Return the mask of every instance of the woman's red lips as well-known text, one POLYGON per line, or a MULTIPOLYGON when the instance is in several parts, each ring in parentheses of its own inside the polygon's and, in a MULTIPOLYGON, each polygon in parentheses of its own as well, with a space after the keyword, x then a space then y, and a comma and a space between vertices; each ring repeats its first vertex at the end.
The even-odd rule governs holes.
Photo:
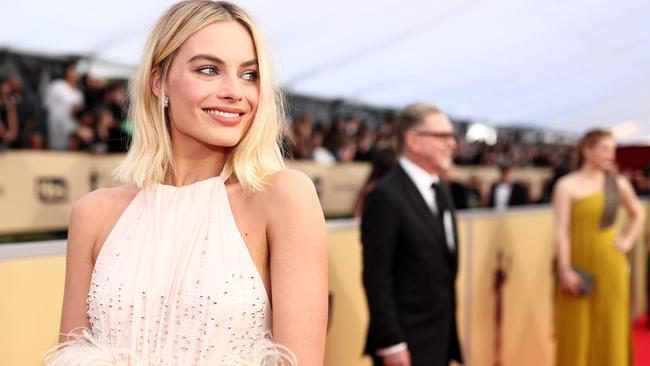
POLYGON ((245 113, 243 110, 235 108, 223 107, 207 107, 202 109, 205 111, 216 111, 226 113, 239 114, 241 115, 245 113))
POLYGON ((213 120, 221 124, 228 126, 232 126, 236 125, 240 123, 245 112, 239 109, 222 107, 209 107, 207 108, 203 108, 203 111, 207 113, 213 120))

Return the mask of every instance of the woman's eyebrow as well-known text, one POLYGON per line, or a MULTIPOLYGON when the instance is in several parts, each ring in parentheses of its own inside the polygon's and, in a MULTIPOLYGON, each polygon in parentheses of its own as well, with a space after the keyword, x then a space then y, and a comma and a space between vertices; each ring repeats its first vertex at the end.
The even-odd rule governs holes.
POLYGON ((242 63, 241 66, 244 67, 253 66, 257 66, 258 62, 258 60, 257 59, 253 59, 242 63))
MULTIPOLYGON (((213 55, 207 54, 198 54, 190 58, 188 62, 192 62, 198 60, 205 60, 216 63, 216 64, 223 65, 225 64, 225 62, 219 58, 213 55)), ((245 67, 249 66, 253 66, 257 65, 258 61, 257 59, 253 59, 242 63, 241 66, 245 67)))
POLYGON ((219 58, 215 56, 207 54, 199 54, 190 58, 188 62, 192 62, 198 60, 207 60, 221 65, 225 64, 225 62, 219 58))

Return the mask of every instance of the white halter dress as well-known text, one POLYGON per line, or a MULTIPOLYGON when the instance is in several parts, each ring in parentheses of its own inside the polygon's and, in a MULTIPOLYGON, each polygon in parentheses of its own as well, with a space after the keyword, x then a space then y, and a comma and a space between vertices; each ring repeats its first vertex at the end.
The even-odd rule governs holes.
MULTIPOLYGON (((270 341, 271 309, 266 290, 233 218, 223 178, 219 176, 180 187, 158 184, 141 190, 122 214, 107 238, 99 254, 94 268, 87 301, 91 332, 73 342, 99 347, 119 364, 136 365, 264 365, 280 363, 278 348, 270 341)), ((49 357, 47 365, 72 364, 54 362, 72 357, 81 364, 83 359, 72 347, 61 348, 49 357)))

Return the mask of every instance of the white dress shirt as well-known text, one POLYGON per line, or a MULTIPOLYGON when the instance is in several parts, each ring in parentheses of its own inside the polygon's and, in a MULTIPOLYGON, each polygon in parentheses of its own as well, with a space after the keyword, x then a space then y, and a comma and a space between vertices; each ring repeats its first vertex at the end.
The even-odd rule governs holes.
POLYGON ((427 204, 435 215, 438 215, 438 210, 433 193, 432 184, 437 183, 440 181, 438 176, 430 174, 406 157, 403 156, 399 158, 399 163, 416 187, 427 204))
POLYGON ((495 200, 494 198, 495 209, 499 210, 503 210, 507 209, 510 198, 512 191, 512 183, 508 182, 501 182, 496 185, 495 191, 495 200))
POLYGON ((54 149, 65 149, 67 146, 69 135, 73 132, 77 125, 73 115, 74 108, 83 105, 84 101, 83 94, 77 89, 71 86, 65 81, 61 79, 57 79, 48 86, 45 97, 45 105, 48 111, 48 132, 50 147, 54 149))

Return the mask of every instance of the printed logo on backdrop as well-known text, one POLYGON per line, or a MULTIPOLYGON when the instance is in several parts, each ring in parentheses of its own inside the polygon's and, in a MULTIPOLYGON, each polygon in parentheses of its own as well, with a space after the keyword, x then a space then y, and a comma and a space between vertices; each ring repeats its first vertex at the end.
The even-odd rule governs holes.
POLYGON ((68 201, 69 195, 69 187, 67 182, 64 178, 52 177, 37 177, 35 184, 35 192, 40 202, 46 204, 53 204, 62 203, 68 201))

